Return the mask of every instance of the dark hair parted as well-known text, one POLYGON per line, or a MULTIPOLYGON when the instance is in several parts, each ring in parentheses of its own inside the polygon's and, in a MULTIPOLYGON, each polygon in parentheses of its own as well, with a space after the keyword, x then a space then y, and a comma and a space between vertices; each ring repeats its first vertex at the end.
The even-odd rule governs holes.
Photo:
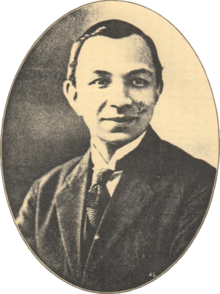
POLYGON ((141 36, 145 40, 151 51, 154 65, 156 70, 156 74, 157 86, 161 85, 161 92, 163 87, 162 72, 163 69, 160 62, 157 51, 156 47, 152 39, 147 35, 143 33, 140 29, 133 25, 123 21, 115 19, 104 21, 96 24, 89 28, 73 45, 71 51, 67 74, 67 79, 71 81, 74 86, 76 86, 75 73, 77 64, 77 60, 81 49, 83 45, 86 40, 92 37, 99 36, 104 36, 115 39, 118 39, 130 36, 134 34, 141 36))

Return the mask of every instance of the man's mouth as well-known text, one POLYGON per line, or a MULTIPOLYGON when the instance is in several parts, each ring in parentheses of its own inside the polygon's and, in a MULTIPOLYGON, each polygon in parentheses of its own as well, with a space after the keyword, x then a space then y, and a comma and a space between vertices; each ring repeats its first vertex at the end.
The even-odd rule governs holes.
POLYGON ((114 117, 106 118, 102 118, 101 121, 113 121, 118 123, 122 123, 131 122, 137 119, 139 117, 137 116, 125 116, 121 117, 114 117))

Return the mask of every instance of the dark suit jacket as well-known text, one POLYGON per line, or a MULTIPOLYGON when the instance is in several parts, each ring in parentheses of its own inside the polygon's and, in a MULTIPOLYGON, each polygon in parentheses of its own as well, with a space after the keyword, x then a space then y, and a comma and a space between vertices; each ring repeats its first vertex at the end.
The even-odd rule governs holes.
POLYGON ((33 184, 20 211, 17 221, 20 230, 30 247, 48 268, 64 279, 73 284, 86 289, 97 291, 118 291, 130 289, 141 285, 151 280, 172 265, 180 256, 189 245, 199 228, 205 215, 211 197, 215 176, 215 169, 205 162, 194 158, 180 149, 160 139, 153 130, 149 127, 147 134, 137 149, 132 152, 119 162, 124 172, 101 222, 87 258, 86 264, 83 263, 82 240, 83 225, 85 216, 85 200, 88 184, 90 149, 84 156, 76 158, 60 166, 55 168, 33 184))

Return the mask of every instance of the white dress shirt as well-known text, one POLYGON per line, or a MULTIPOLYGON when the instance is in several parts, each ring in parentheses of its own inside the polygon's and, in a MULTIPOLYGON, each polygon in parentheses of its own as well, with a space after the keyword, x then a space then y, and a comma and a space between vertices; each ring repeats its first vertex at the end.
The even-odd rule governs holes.
MULTIPOLYGON (((93 170, 92 185, 93 185, 95 181, 96 175, 101 169, 110 169, 114 171, 115 170, 117 161, 121 159, 126 155, 135 149, 139 145, 146 133, 146 131, 143 133, 137 138, 131 142, 116 150, 109 162, 106 161, 103 156, 104 152, 102 152, 102 145, 99 140, 95 137, 91 137, 91 158, 94 165, 93 170)), ((121 171, 115 171, 110 178, 106 185, 109 193, 112 198, 112 196, 119 182, 123 172, 123 170, 121 171)))

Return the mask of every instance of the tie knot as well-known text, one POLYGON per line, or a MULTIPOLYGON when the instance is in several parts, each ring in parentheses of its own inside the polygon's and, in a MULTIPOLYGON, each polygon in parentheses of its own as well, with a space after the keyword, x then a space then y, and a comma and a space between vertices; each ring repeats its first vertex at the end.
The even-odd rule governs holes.
POLYGON ((115 171, 108 169, 102 169, 96 174, 96 178, 95 180, 96 184, 100 185, 104 185, 106 184, 113 173, 115 171))

